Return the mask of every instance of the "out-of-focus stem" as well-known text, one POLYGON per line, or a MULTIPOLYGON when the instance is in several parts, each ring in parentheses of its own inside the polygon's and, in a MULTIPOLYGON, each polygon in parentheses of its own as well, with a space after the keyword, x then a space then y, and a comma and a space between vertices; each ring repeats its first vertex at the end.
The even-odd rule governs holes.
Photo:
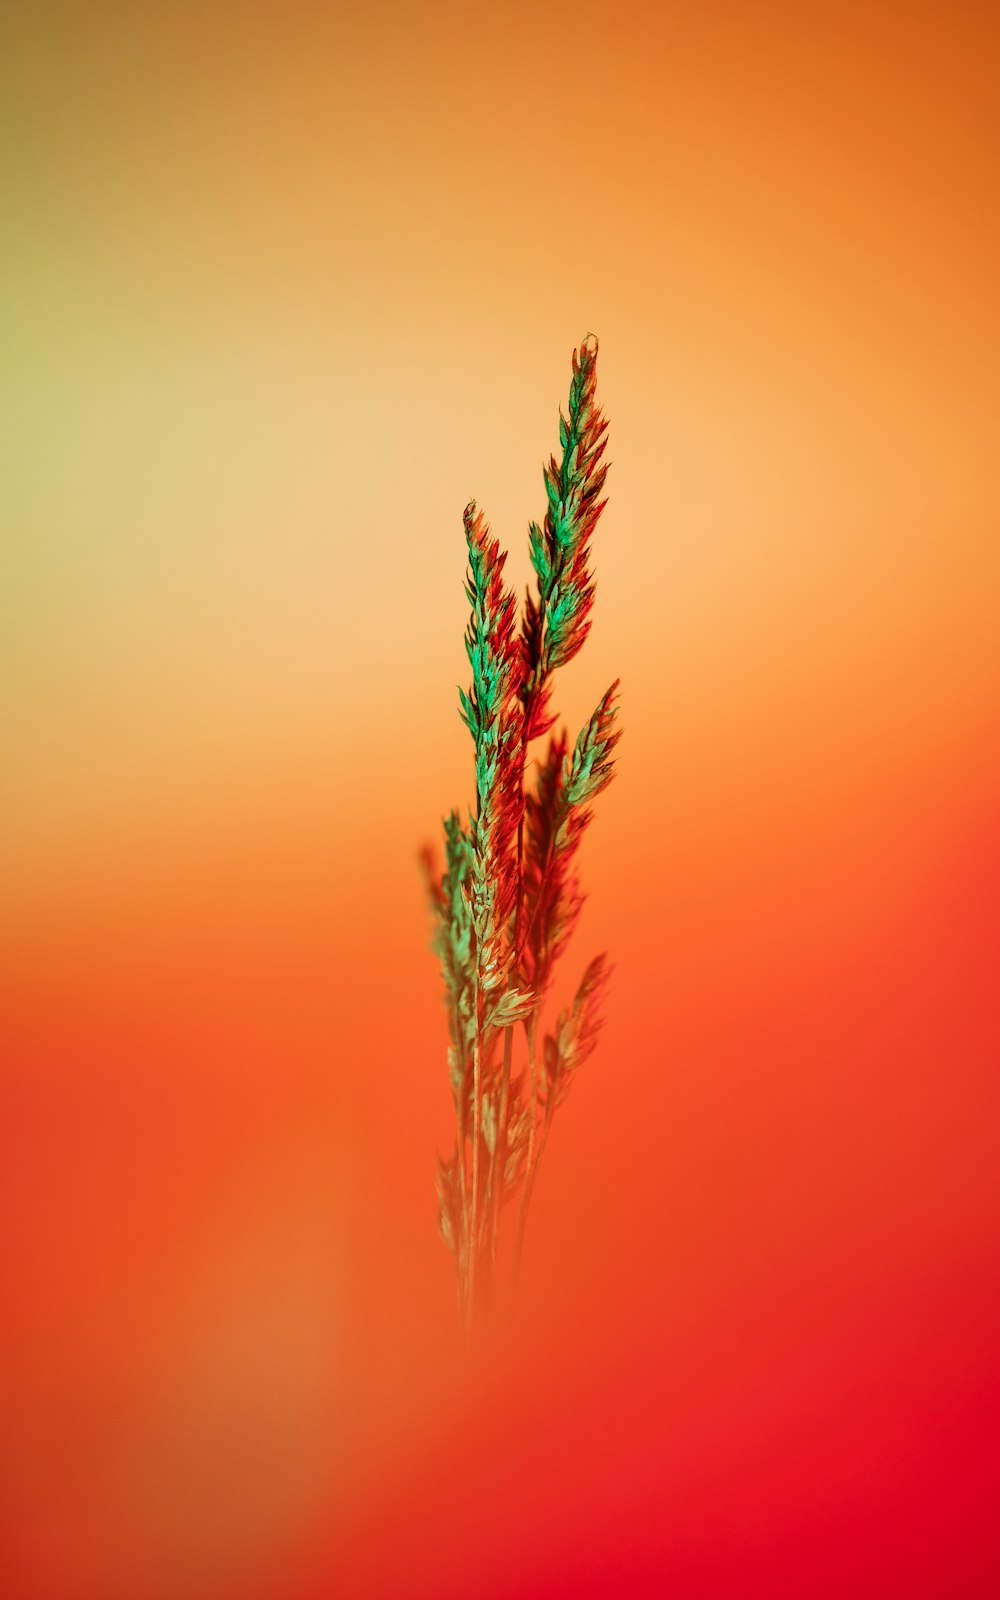
POLYGON ((527 1024, 530 1089, 530 1115, 525 1177, 519 1207, 515 1239, 513 1275, 514 1289, 516 1293, 519 1274, 527 1212, 534 1183, 534 1177, 547 1129, 547 1119, 543 1128, 542 1141, 536 1156, 535 1147, 535 1132, 537 1097, 537 1071, 535 1051, 535 1039, 538 1013, 533 1013, 527 1024))
POLYGON ((513 1040, 513 1023, 505 1029, 504 1052, 500 1102, 490 1174, 491 1218, 491 1266, 495 1269, 501 1207, 502 1203, 507 1144, 507 1121, 510 1075, 513 1040))
POLYGON ((473 1050, 473 1140, 472 1163, 472 1188, 470 1212, 470 1233, 468 1271, 468 1308, 467 1329, 471 1331, 475 1315, 476 1277, 476 1264, 478 1249, 478 1233, 479 1147, 481 1135, 481 1044, 482 1006, 477 982, 476 1003, 476 1029, 473 1050))

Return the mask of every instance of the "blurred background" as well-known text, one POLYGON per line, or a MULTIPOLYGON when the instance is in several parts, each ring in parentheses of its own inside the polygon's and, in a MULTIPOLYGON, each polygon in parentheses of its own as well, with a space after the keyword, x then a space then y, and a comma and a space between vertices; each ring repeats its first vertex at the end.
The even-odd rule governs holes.
POLYGON ((5 6, 0 72, 4 219, 0 460, 3 672, 0 1587, 9 1600, 528 1600, 610 1594, 986 1600, 1000 1591, 997 1527, 1000 657, 998 28, 989 6, 582 4, 16 4, 5 6), (582 849, 587 903, 556 1001, 602 948, 616 965, 603 1039, 558 1118, 535 1194, 515 1323, 480 1369, 462 1362, 450 1259, 437 1235, 433 1160, 452 1140, 445 1021, 415 852, 473 792, 455 685, 466 682, 463 505, 477 498, 521 587, 575 345, 599 335, 598 397, 610 421, 608 504, 595 539, 595 627, 556 697, 573 734, 613 677, 622 677, 621 764, 582 849))

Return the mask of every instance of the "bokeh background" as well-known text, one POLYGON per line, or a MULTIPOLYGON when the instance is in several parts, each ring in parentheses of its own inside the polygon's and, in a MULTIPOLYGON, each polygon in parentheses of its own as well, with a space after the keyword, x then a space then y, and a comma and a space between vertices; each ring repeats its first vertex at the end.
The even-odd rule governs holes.
POLYGON ((999 1593, 998 1478, 1000 575, 998 25, 988 5, 554 4, 39 4, 5 5, 0 71, 4 213, 2 368, 3 1062, 0 1586, 9 1600, 534 1600, 614 1594, 984 1600, 999 1593), (584 844, 585 916, 564 963, 568 984, 600 948, 617 964, 602 1041, 560 1117, 538 1181, 516 1318, 478 1368, 461 1359, 450 1261, 436 1233, 434 1158, 452 1139, 444 1019, 415 852, 472 786, 455 685, 465 683, 462 506, 475 496, 506 546, 520 587, 575 344, 599 335, 599 396, 610 420, 610 501, 595 541, 596 623, 558 698, 574 732, 614 676, 623 679, 620 769, 584 844))

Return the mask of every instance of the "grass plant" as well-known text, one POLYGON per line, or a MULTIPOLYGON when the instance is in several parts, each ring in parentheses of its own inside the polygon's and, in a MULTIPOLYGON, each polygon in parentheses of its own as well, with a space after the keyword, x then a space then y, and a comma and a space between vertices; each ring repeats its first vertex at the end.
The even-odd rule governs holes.
POLYGON ((452 1153, 438 1160, 439 1225, 455 1261, 459 1310, 470 1335, 491 1305, 502 1213, 516 1200, 513 1269, 516 1282, 530 1201, 553 1119, 579 1067, 595 1048, 610 969, 603 953, 589 963, 574 995, 548 1034, 541 1028, 554 970, 583 908, 577 855, 594 800, 614 776, 618 680, 611 684, 572 746, 551 707, 555 673, 578 654, 590 631, 595 588, 589 545, 603 509, 607 424, 596 402, 597 340, 589 335, 573 354, 568 415, 559 414, 560 455, 543 468, 547 507, 543 523, 529 523, 529 551, 536 584, 528 586, 520 619, 514 592, 504 584, 505 556, 474 500, 464 510, 470 616, 465 638, 472 678, 468 691, 459 689, 460 715, 474 743, 475 805, 465 821, 455 809, 444 820, 444 861, 428 846, 421 853, 445 995, 449 1034, 448 1065, 457 1123, 452 1153), (529 746, 547 734, 547 747, 529 775, 529 746), (515 1038, 523 1033, 523 1060, 515 1067, 515 1038))

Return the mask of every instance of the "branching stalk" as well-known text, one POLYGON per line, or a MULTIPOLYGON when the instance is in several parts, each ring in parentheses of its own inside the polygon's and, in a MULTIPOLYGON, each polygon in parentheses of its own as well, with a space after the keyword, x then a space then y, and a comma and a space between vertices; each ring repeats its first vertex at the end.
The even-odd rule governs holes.
POLYGON ((555 961, 576 923, 582 905, 573 862, 591 814, 589 804, 612 777, 616 681, 569 752, 564 733, 553 736, 530 795, 525 786, 529 745, 556 723, 549 709, 554 673, 577 655, 590 631, 594 589, 589 543, 604 505, 606 427, 595 398, 597 342, 588 337, 574 354, 568 415, 559 417, 561 461, 552 456, 543 471, 548 507, 543 524, 529 524, 529 548, 537 589, 527 592, 518 630, 516 598, 503 586, 504 555, 472 501, 464 513, 469 562, 466 591, 472 609, 465 640, 472 673, 471 690, 459 692, 462 716, 475 746, 476 804, 466 829, 455 811, 446 822, 446 868, 439 878, 426 851, 423 858, 449 1008, 451 1076, 458 1119, 458 1146, 451 1160, 439 1162, 440 1226, 455 1257, 466 1333, 489 1305, 498 1252, 500 1216, 506 1198, 519 1192, 514 1248, 515 1284, 520 1265, 527 1212, 555 1108, 561 1103, 577 1065, 591 1052, 599 1024, 596 1007, 607 976, 602 956, 593 962, 539 1059, 540 1016, 555 961), (513 1072, 516 1023, 525 1023, 528 1086, 513 1072), (502 1065, 497 1068, 495 1046, 503 1032, 502 1065))

